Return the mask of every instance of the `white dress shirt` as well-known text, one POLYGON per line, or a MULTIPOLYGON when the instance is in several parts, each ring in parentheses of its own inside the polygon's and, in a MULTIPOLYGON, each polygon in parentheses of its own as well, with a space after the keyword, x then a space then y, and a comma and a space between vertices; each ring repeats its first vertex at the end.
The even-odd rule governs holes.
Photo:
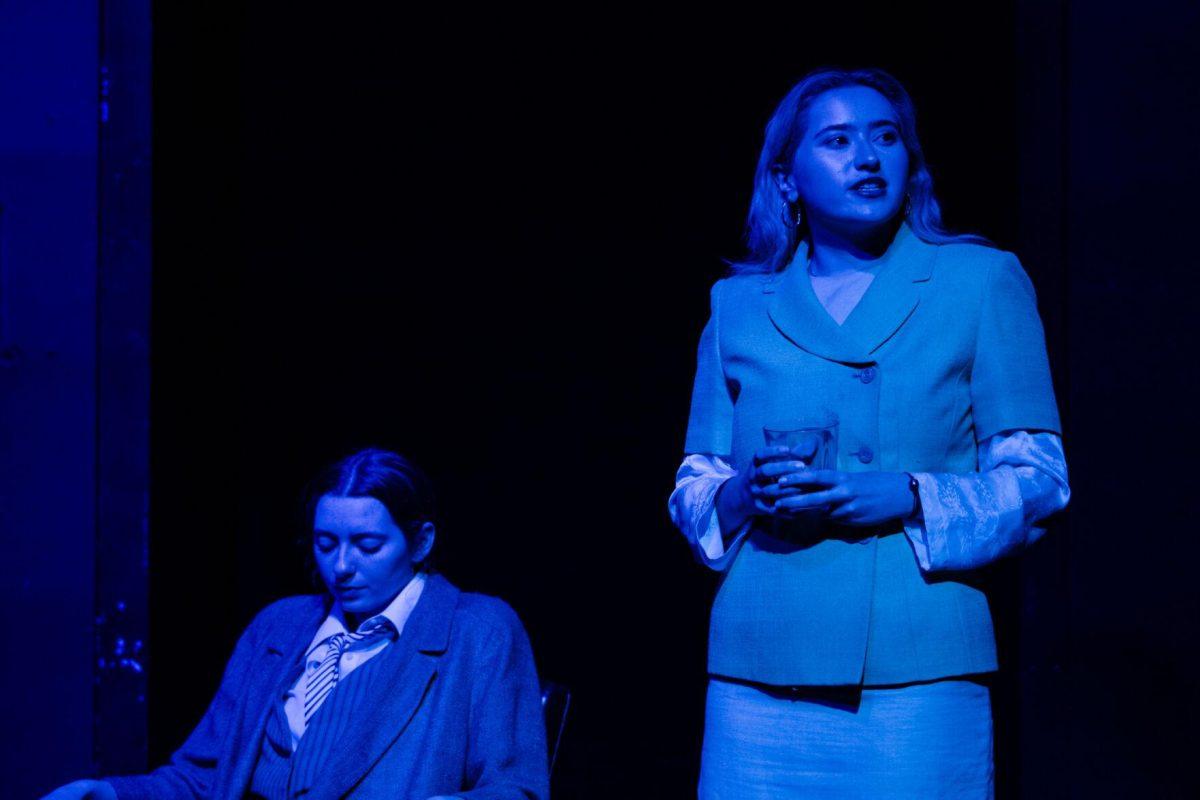
MULTIPOLYGON (((306 729, 304 710, 306 688, 308 675, 318 669, 328 652, 328 641, 333 635, 349 633, 342 610, 336 602, 333 608, 316 632, 304 656, 304 671, 285 696, 285 710, 292 736, 292 747, 293 753, 306 729)), ((394 625, 398 637, 415 607, 425 585, 426 575, 418 572, 381 613, 394 625)), ((352 672, 383 651, 392 642, 390 638, 380 637, 366 640, 362 648, 347 648, 338 661, 339 680, 343 680, 352 672)), ((359 627, 365 626, 370 620, 365 620, 359 627)))

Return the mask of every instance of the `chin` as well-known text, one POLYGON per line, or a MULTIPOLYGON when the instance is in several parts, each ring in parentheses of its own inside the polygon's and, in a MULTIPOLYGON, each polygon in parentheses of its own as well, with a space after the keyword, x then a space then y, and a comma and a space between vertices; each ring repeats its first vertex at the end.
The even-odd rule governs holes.
POLYGON ((892 217, 884 214, 858 214, 843 216, 832 219, 827 223, 831 229, 839 230, 846 234, 854 235, 864 233, 870 233, 885 227, 892 217))
POLYGON ((898 219, 900 212, 899 208, 875 208, 862 210, 855 214, 848 216, 845 221, 849 224, 854 224, 867 227, 873 227, 885 225, 898 219))
POLYGON ((358 615, 370 614, 380 610, 385 607, 373 599, 361 598, 355 599, 340 600, 341 609, 345 612, 358 615))

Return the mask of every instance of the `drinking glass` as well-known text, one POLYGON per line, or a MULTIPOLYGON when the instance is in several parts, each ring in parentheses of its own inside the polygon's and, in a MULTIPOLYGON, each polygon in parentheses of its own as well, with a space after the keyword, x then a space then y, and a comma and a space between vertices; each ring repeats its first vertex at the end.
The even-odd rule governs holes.
POLYGON ((777 424, 764 426, 763 431, 766 444, 787 446, 792 449, 814 469, 836 469, 837 461, 838 416, 829 410, 809 416, 783 421, 777 424))

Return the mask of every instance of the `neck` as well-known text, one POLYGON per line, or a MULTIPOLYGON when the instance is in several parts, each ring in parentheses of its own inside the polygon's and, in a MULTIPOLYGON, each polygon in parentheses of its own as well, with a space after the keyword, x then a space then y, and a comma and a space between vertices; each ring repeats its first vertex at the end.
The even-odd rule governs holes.
POLYGON ((890 223, 864 230, 847 230, 823 224, 813 219, 810 223, 810 271, 815 276, 833 276, 855 271, 869 271, 886 251, 895 235, 896 227, 890 223))
POLYGON ((337 610, 340 614, 344 625, 351 632, 357 631, 358 627, 367 620, 382 613, 387 609, 404 590, 409 586, 419 573, 414 572, 405 582, 403 586, 398 590, 385 602, 376 609, 366 612, 352 612, 338 606, 337 610))
POLYGON ((374 616, 378 613, 360 614, 342 611, 343 622, 348 632, 356 632, 361 624, 368 619, 374 616))

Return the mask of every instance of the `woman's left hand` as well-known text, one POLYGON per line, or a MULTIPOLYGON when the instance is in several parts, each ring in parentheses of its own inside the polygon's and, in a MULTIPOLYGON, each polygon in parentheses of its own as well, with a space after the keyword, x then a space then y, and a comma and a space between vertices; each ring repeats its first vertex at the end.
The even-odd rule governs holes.
POLYGON ((778 483, 779 498, 774 503, 775 514, 786 517, 822 512, 829 520, 845 525, 858 526, 870 526, 909 516, 914 512, 914 499, 909 487, 908 473, 884 472, 845 472, 830 470, 810 470, 783 475, 778 483))

